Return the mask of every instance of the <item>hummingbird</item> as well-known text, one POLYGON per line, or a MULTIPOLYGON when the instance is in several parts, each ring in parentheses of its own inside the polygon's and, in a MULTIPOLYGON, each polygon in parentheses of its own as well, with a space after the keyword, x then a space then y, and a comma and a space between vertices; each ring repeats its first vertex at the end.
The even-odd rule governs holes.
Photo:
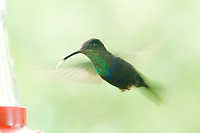
POLYGON ((65 57, 61 60, 62 62, 66 60, 72 56, 80 53, 88 57, 89 59, 92 63, 96 71, 101 78, 109 83, 114 86, 118 88, 123 92, 127 90, 129 90, 134 86, 138 88, 144 88, 144 90, 152 96, 149 97, 154 97, 154 101, 156 98, 156 100, 161 101, 160 97, 152 88, 147 82, 145 77, 139 72, 135 69, 133 65, 121 58, 114 55, 106 49, 106 48, 103 43, 99 39, 93 38, 88 40, 83 43, 81 48, 80 49, 65 57))

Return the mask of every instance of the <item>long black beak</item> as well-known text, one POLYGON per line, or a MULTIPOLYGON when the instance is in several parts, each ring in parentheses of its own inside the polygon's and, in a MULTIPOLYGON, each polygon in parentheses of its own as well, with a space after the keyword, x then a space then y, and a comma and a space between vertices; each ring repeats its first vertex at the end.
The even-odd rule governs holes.
POLYGON ((56 69, 60 68, 59 67, 65 60, 74 55, 77 54, 81 53, 81 50, 79 50, 67 56, 60 60, 56 66, 56 69))
POLYGON ((75 52, 63 58, 65 59, 62 60, 65 60, 74 55, 77 54, 81 53, 81 51, 79 50, 75 52))

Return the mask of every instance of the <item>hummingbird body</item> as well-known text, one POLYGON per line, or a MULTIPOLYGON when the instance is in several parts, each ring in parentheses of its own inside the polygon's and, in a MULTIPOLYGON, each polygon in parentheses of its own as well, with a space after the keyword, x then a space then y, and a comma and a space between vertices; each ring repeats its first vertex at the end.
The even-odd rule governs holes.
POLYGON ((122 90, 129 90, 132 85, 134 85, 137 87, 148 87, 142 78, 139 74, 133 67, 133 66, 124 60, 111 54, 110 52, 106 51, 99 51, 98 54, 93 52, 87 55, 88 57, 92 62, 98 74, 105 80, 109 83, 117 87, 122 90))
POLYGON ((125 90, 129 90, 131 86, 142 87, 144 87, 149 88, 149 87, 145 82, 144 80, 131 64, 130 64, 124 60, 119 57, 117 57, 113 55, 108 51, 106 49, 101 41, 97 39, 90 39, 84 43, 82 47, 79 51, 75 52, 68 56, 63 59, 65 60, 75 54, 80 53, 84 54, 90 59, 94 66, 97 72, 101 77, 101 78, 105 80, 109 83, 117 87, 121 90, 123 91, 125 90))

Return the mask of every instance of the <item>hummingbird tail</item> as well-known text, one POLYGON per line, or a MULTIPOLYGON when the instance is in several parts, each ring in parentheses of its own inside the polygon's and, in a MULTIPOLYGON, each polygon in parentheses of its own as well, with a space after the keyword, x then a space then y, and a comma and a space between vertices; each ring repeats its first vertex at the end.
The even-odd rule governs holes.
POLYGON ((164 88, 162 84, 161 86, 161 84, 157 82, 152 80, 148 80, 147 78, 143 76, 146 86, 139 88, 139 89, 143 95, 151 101, 158 105, 164 104, 165 103, 163 94, 164 88))
POLYGON ((162 96, 161 95, 161 90, 160 89, 162 88, 158 88, 154 86, 153 86, 146 88, 147 87, 143 87, 139 88, 139 89, 143 95, 151 101, 158 105, 164 104, 164 101, 162 96))
POLYGON ((158 105, 164 104, 165 102, 164 97, 163 93, 164 95, 164 90, 165 90, 162 84, 158 83, 157 81, 151 80, 144 75, 142 73, 138 72, 142 79, 142 84, 139 88, 138 90, 148 99, 154 103, 158 105))

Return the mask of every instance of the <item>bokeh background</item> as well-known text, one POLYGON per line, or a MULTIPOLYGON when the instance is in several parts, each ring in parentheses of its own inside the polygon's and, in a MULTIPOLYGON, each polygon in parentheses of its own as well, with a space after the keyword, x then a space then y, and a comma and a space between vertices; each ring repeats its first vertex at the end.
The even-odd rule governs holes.
MULTIPOLYGON (((49 133, 66 133, 131 133, 135 132, 140 133, 200 133, 200 84, 199 80, 200 70, 200 65, 199 61, 200 57, 200 0, 194 0, 102 0, 100 1, 92 0, 22 0, 18 1, 8 0, 8 8, 7 25, 12 55, 14 59, 19 91, 19 97, 21 104, 28 107, 28 125, 33 129, 41 129, 49 133), (161 106, 156 105, 144 97, 137 91, 122 93, 116 88, 105 82, 98 83, 89 81, 88 77, 81 81, 75 78, 73 80, 68 76, 63 76, 62 71, 55 72, 56 64, 60 58, 80 48, 83 42, 93 37, 98 38, 102 40, 110 51, 116 51, 121 54, 126 53, 130 55, 141 51, 145 54, 140 54, 139 61, 136 61, 130 56, 131 63, 135 65, 138 69, 148 77, 162 83, 165 88, 165 96, 167 103, 161 106), (146 54, 155 46, 160 46, 150 54, 146 54)), ((61 69, 67 69, 67 66, 76 62, 88 61, 87 57, 78 54, 63 65, 61 69)), ((72 74, 78 77, 83 76, 81 71, 73 71, 72 74)))

